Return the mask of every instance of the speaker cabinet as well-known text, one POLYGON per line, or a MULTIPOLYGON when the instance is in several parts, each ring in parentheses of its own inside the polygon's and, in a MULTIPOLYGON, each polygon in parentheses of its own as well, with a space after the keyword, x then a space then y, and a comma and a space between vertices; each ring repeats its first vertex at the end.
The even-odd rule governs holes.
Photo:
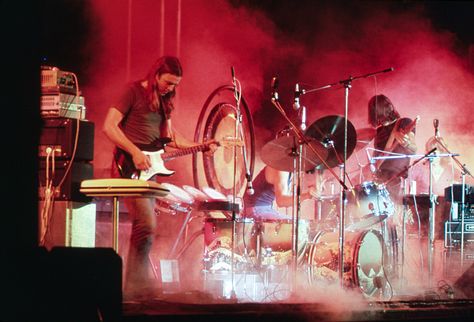
MULTIPOLYGON (((411 217, 407 219, 407 234, 411 237, 427 237, 429 230, 429 220, 431 204, 430 196, 421 194, 419 195, 409 195, 404 197, 404 201, 411 210, 411 217)), ((449 206, 445 201, 444 197, 440 196, 436 196, 434 217, 435 223, 435 239, 443 240, 444 236, 444 223, 449 217, 449 206)))
POLYGON ((44 246, 49 249, 56 246, 77 247, 95 247, 96 223, 96 205, 92 203, 84 203, 68 201, 55 201, 50 207, 50 212, 43 214, 46 205, 43 201, 39 203, 39 215, 40 239, 44 240, 44 246))
POLYGON ((57 160, 53 168, 52 164, 47 165, 45 160, 40 160, 39 173, 39 196, 40 200, 45 200, 45 188, 47 184, 47 172, 54 188, 54 195, 56 200, 67 201, 89 202, 93 199, 80 192, 80 186, 82 181, 84 180, 93 178, 93 164, 86 162, 73 162, 72 166, 67 174, 66 171, 71 161, 63 160, 64 161, 57 160), (57 187, 62 180, 65 174, 66 176, 61 185, 62 186, 57 187), (54 171, 54 177, 53 174, 53 169, 54 171))
POLYGON ((102 248, 54 247, 49 254, 50 266, 50 284, 48 290, 50 296, 48 318, 43 321, 121 321, 122 313, 122 261, 119 255, 111 248, 102 248))
POLYGON ((55 157, 59 159, 68 160, 72 158, 75 142, 77 130, 79 129, 79 133, 76 151, 74 158, 75 161, 92 161, 94 154, 94 138, 95 128, 94 123, 89 121, 66 118, 52 118, 48 119, 43 119, 43 125, 41 129, 40 142, 38 153, 40 158, 45 158, 47 155, 46 149, 49 147, 55 150, 55 157))

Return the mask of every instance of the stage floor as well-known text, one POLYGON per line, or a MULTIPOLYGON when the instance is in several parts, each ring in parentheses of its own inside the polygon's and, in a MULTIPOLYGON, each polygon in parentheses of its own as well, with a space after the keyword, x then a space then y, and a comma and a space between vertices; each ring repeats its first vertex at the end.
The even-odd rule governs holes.
MULTIPOLYGON (((247 277, 247 284, 243 285, 237 273, 235 279, 235 296, 228 297, 229 292, 220 288, 201 288, 206 290, 184 291, 168 291, 158 290, 154 296, 139 300, 123 300, 123 321, 176 321, 176 319, 187 321, 252 321, 256 320, 265 321, 422 321, 474 321, 474 299, 473 290, 474 280, 465 273, 461 281, 452 282, 446 280, 431 287, 424 287, 413 284, 402 287, 394 283, 392 290, 377 291, 369 296, 357 288, 348 288, 333 284, 311 284, 296 280, 297 285, 292 292, 287 282, 262 290, 254 285, 261 285, 254 279, 247 277)), ((222 280, 215 277, 209 285, 215 286, 216 281, 222 280)))
POLYGON ((272 303, 268 304, 248 303, 195 304, 179 302, 171 300, 161 300, 157 299, 140 302, 123 302, 123 321, 174 321, 178 320, 191 321, 252 321, 256 320, 263 321, 390 321, 474 321, 474 300, 421 300, 378 302, 369 302, 357 308, 347 309, 336 309, 329 305, 318 303, 272 303))

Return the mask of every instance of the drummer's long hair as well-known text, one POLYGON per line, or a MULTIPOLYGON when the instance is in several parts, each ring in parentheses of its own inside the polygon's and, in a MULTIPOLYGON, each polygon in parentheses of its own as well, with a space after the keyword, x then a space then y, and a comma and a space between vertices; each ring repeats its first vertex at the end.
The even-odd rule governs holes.
POLYGON ((378 127, 392 123, 400 118, 400 114, 394 108, 393 104, 387 96, 381 94, 373 96, 369 101, 368 106, 368 120, 371 125, 375 127, 378 127))

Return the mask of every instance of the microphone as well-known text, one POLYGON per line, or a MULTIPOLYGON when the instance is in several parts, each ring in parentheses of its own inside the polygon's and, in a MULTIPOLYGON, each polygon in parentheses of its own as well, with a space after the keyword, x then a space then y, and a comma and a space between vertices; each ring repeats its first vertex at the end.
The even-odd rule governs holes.
POLYGON ((304 106, 302 106, 299 112, 299 114, 301 122, 300 128, 304 131, 306 128, 306 107, 304 106))
POLYGON ((435 130, 435 138, 438 138, 439 136, 439 128, 438 130, 439 125, 439 121, 438 119, 434 119, 433 121, 433 125, 435 130))
POLYGON ((366 150, 367 156, 369 163, 369 167, 370 171, 372 174, 376 174, 377 170, 375 165, 375 161, 374 159, 370 157, 368 150, 366 150))
POLYGON ((293 106, 294 110, 298 110, 300 107, 300 95, 303 93, 300 90, 299 85, 297 82, 295 86, 294 97, 294 101, 293 106))
POLYGON ((274 101, 278 101, 278 94, 277 90, 279 85, 279 80, 277 76, 273 77, 271 82, 272 96, 272 100, 274 101))
POLYGON ((246 191, 248 195, 253 195, 255 191, 254 190, 252 182, 250 175, 251 174, 247 174, 246 176, 247 178, 247 189, 246 191))
POLYGON ((235 85, 235 71, 233 66, 231 66, 231 73, 232 77, 232 81, 235 85))
POLYGON ((371 159, 370 162, 369 167, 372 174, 376 174, 377 170, 373 159, 371 159))

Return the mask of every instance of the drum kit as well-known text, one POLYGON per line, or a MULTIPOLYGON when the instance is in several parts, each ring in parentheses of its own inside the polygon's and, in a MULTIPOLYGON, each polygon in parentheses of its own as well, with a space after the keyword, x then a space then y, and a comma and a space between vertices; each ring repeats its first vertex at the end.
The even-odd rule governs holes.
MULTIPOLYGON (((173 215, 180 213, 186 214, 183 225, 169 254, 169 258, 179 258, 198 235, 203 234, 204 244, 202 259, 202 270, 207 273, 252 272, 264 273, 277 269, 289 270, 292 263, 292 251, 294 232, 293 220, 255 220, 238 216, 232 221, 233 210, 239 214, 244 206, 240 201, 233 205, 231 197, 209 187, 198 188, 188 185, 180 187, 169 183, 162 184, 170 193, 164 197, 157 198, 156 210, 162 213, 173 215), (187 231, 187 226, 197 211, 199 217, 204 213, 202 229, 188 239, 184 238, 184 246, 177 249, 187 231), (232 243, 234 225, 235 227, 234 243, 232 243)), ((383 185, 372 182, 362 182, 351 189, 345 202, 347 209, 344 248, 344 285, 359 288, 365 296, 371 297, 381 288, 382 280, 387 276, 385 241, 384 231, 378 226, 394 213, 394 205, 387 190, 383 185)), ((321 280, 328 281, 338 280, 338 212, 334 212, 334 217, 322 223, 316 220, 298 219, 297 268, 305 273, 311 285, 321 280)), ((302 158, 302 171, 309 173, 315 169, 321 172, 326 169, 318 160, 312 149, 325 158, 326 166, 334 167, 340 163, 341 143, 341 126, 345 121, 339 116, 328 116, 316 121, 307 129, 306 133, 313 148, 304 150, 302 158)), ((284 136, 269 142, 262 148, 262 159, 267 165, 282 171, 292 171, 294 166, 295 136, 284 136)), ((357 132, 349 121, 349 137, 348 152, 349 156, 361 144, 356 140, 357 132)), ((340 197, 336 194, 314 196, 321 203, 334 203, 340 197)))
MULTIPOLYGON (((397 237, 388 235, 397 233, 394 229, 384 227, 386 220, 394 214, 395 206, 385 185, 377 182, 374 177, 374 181, 364 181, 353 186, 343 200, 346 209, 345 218, 344 262, 343 285, 359 288, 365 296, 371 296, 383 288, 382 284, 386 277, 394 271, 397 264, 397 237)), ((316 218, 305 228, 307 232, 303 238, 297 238, 302 250, 298 252, 298 266, 307 271, 310 283, 323 280, 337 281, 338 277, 339 236, 338 231, 340 211, 331 211, 323 218, 316 218)), ((325 158, 325 165, 307 148, 303 150, 301 170, 307 173, 317 172, 320 176, 326 169, 341 166, 344 143, 344 116, 330 115, 317 120, 308 127, 304 134, 308 137, 307 141, 325 158)), ((262 160, 265 164, 278 170, 290 172, 294 171, 296 138, 291 136, 276 139, 266 144, 262 150, 262 160)), ((356 130, 350 121, 347 121, 347 157, 369 145, 375 137, 375 131, 370 129, 356 130)), ((318 205, 328 205, 334 209, 339 208, 337 204, 342 196, 333 192, 327 195, 319 194, 313 196, 318 205)), ((286 242, 291 243, 291 229, 286 242)))

